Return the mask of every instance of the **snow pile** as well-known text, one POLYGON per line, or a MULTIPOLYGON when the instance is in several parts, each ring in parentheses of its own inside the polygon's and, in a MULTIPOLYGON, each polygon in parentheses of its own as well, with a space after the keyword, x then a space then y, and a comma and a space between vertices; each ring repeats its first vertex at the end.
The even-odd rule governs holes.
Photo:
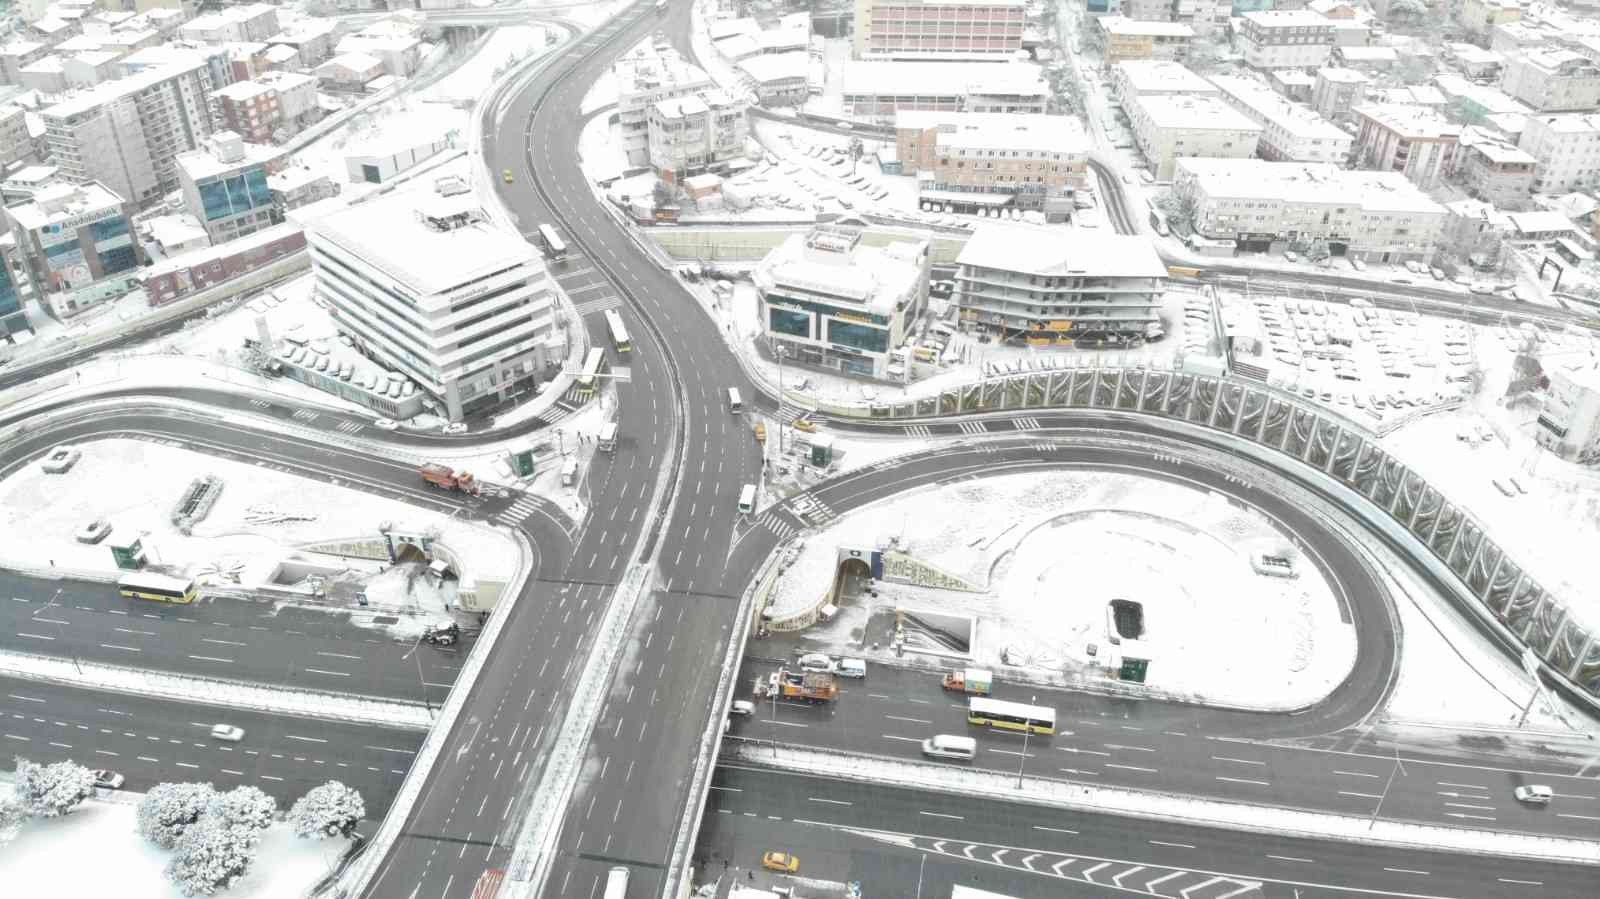
POLYGON ((1075 687, 1105 681, 1096 665, 1115 664, 1109 609, 1112 600, 1131 600, 1142 605, 1145 632, 1139 643, 1124 642, 1125 654, 1150 659, 1147 688, 1164 694, 1217 704, 1280 709, 1312 705, 1342 681, 1355 659, 1355 639, 1320 572, 1302 559, 1295 579, 1259 576, 1251 568, 1251 553, 1278 552, 1291 538, 1261 514, 1211 493, 1164 481, 1101 472, 1000 476, 923 489, 852 512, 810 537, 777 589, 773 609, 790 611, 814 603, 832 586, 837 549, 888 546, 965 581, 981 592, 950 591, 879 581, 876 596, 844 605, 835 621, 803 636, 822 647, 856 655, 873 618, 897 609, 977 620, 971 662, 1006 672, 1007 679, 1075 687))

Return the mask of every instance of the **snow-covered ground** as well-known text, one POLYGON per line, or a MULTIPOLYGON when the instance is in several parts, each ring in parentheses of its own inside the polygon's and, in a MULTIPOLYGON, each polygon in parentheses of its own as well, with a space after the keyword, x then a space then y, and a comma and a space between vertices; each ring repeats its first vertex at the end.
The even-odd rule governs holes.
MULTIPOLYGON (((4 563, 25 568, 53 568, 106 575, 117 571, 108 546, 139 535, 152 565, 215 582, 248 587, 267 583, 282 562, 296 556, 296 546, 327 541, 376 539, 383 522, 413 534, 436 530, 440 540, 462 559, 468 577, 511 578, 517 566, 518 552, 510 540, 489 528, 335 484, 315 482, 275 469, 265 460, 253 465, 151 441, 111 438, 77 445, 83 456, 67 474, 47 474, 36 464, 27 465, 0 483, 0 534, 4 534, 4 563), (190 535, 181 534, 167 516, 193 478, 211 474, 224 482, 217 502, 190 535), (104 519, 113 527, 110 535, 94 546, 77 542, 77 532, 95 519, 104 519)), ((412 636, 444 612, 449 595, 419 577, 411 590, 396 582, 401 572, 378 578, 369 594, 376 604, 352 620, 369 623, 378 611, 415 612, 386 627, 396 637, 412 636)), ((338 584, 364 589, 380 566, 364 560, 308 554, 299 556, 335 568, 328 581, 330 596, 338 584)))
POLYGON ((1330 589, 1312 565, 1301 561, 1298 579, 1265 577, 1252 570, 1251 553, 1282 551, 1291 537, 1259 513, 1190 487, 1121 474, 1073 473, 998 476, 920 490, 845 515, 810 537, 778 587, 774 609, 794 609, 816 601, 831 586, 838 547, 875 547, 881 540, 977 588, 977 592, 939 590, 879 581, 877 597, 844 606, 835 620, 802 636, 817 648, 894 659, 888 647, 862 647, 872 615, 898 608, 977 620, 970 661, 1003 672, 1002 678, 1074 686, 1106 679, 1095 665, 1118 665, 1109 644, 1108 603, 1117 598, 1143 604, 1146 635, 1140 647, 1124 642, 1121 651, 1152 658, 1147 687, 1161 694, 1236 706, 1289 709, 1316 702, 1344 678, 1354 660, 1354 631, 1341 620, 1330 589), (1097 644, 1098 656, 1087 655, 1088 644, 1097 644))
MULTIPOLYGON (((16 840, 0 850, 0 867, 6 894, 13 896, 114 897, 121 899, 182 899, 183 893, 162 874, 172 853, 157 848, 137 834, 135 808, 138 795, 117 795, 114 800, 91 800, 69 815, 58 818, 29 820, 16 840)), ((298 899, 335 866, 349 844, 343 840, 311 840, 296 838, 288 824, 279 822, 264 833, 249 873, 223 894, 230 899, 298 899)))

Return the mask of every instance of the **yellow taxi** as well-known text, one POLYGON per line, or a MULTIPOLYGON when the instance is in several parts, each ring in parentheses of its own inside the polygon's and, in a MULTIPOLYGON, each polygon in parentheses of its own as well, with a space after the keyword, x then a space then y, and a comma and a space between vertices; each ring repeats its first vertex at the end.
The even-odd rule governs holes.
POLYGON ((780 851, 769 851, 763 855, 762 862, 763 867, 767 869, 792 874, 797 872, 800 864, 799 859, 791 853, 780 851))
POLYGON ((815 433, 817 429, 817 425, 816 421, 808 416, 803 416, 795 419, 792 423, 794 429, 808 433, 815 433))
POLYGON ((753 429, 755 437, 758 443, 764 443, 767 437, 765 424, 761 422, 757 422, 753 429))
POLYGON ((509 184, 514 182, 514 177, 511 169, 503 169, 503 178, 504 182, 509 184))

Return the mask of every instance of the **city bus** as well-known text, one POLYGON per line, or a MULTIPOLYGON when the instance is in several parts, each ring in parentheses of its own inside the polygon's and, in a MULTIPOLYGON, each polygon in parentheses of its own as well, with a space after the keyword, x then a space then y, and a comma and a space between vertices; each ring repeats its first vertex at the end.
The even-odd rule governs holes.
POLYGON ((602 451, 610 453, 615 451, 618 426, 617 421, 608 421, 602 427, 598 435, 597 448, 602 451))
POLYGON ((567 252, 566 245, 560 236, 550 224, 540 224, 538 228, 541 243, 546 255, 552 259, 559 259, 564 257, 567 252))
POLYGON ((603 349, 599 347, 592 347, 587 354, 584 366, 577 382, 578 390, 584 400, 593 396, 596 390, 597 376, 605 371, 605 358, 603 349))
POLYGON ((193 602, 197 595, 197 585, 193 579, 183 579, 154 574, 134 573, 122 576, 118 582, 118 593, 124 597, 144 599, 153 601, 188 604, 193 602))
POLYGON ((1055 732, 1055 713, 1053 709, 997 700, 985 697, 972 697, 969 701, 969 724, 1048 735, 1055 732))
POLYGON ((754 512, 756 501, 756 486, 753 484, 744 484, 738 497, 738 510, 740 514, 750 514, 754 512))
POLYGON ((631 342, 627 331, 619 312, 615 309, 605 310, 605 319, 617 353, 629 353, 631 349, 631 342))

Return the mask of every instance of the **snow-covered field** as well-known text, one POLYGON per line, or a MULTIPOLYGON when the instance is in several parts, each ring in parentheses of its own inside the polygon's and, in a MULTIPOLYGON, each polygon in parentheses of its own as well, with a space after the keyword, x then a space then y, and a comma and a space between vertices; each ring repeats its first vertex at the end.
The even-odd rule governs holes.
MULTIPOLYGON (((135 794, 124 794, 111 801, 91 800, 70 815, 58 818, 29 820, 16 840, 0 850, 0 883, 8 896, 115 897, 119 899, 182 899, 183 893, 164 876, 163 869, 172 853, 155 848, 135 831, 135 794)), ((321 877, 330 872, 349 843, 342 840, 314 841, 295 837, 287 823, 276 823, 263 834, 251 871, 223 894, 230 899, 300 899, 321 877)))
MULTIPOLYGON (((1280 552, 1289 536, 1259 513, 1190 487, 1121 474, 1076 472, 990 477, 916 491, 844 516, 806 539, 798 558, 780 584, 773 606, 793 609, 816 600, 831 585, 836 550, 842 546, 865 548, 890 539, 904 552, 978 588, 969 593, 878 582, 878 597, 843 607, 834 621, 802 637, 822 648, 858 654, 871 615, 895 608, 976 618, 972 662, 1004 671, 1004 678, 1073 686, 1104 679, 1085 650, 1097 643, 1099 664, 1110 663, 1108 603, 1117 598, 1143 604, 1146 636, 1140 649, 1152 658, 1147 685, 1162 694, 1237 706, 1290 709, 1317 701, 1343 679, 1354 659, 1354 630, 1342 623, 1330 587, 1304 560, 1295 579, 1264 577, 1252 571, 1251 552, 1280 552)), ((885 647, 877 657, 893 658, 885 647)))
MULTIPOLYGON (((268 462, 252 465, 160 443, 129 439, 111 439, 78 444, 83 456, 67 474, 48 474, 32 463, 0 483, 0 534, 4 534, 4 562, 29 568, 48 567, 107 574, 116 571, 108 545, 139 535, 153 565, 247 587, 264 583, 297 546, 321 541, 375 539, 383 522, 416 534, 437 528, 442 542, 461 556, 473 577, 511 577, 518 561, 512 542, 488 528, 335 484, 315 482, 275 469, 268 462), (167 516, 192 479, 207 474, 217 475, 224 483, 216 504, 190 535, 181 534, 167 516), (95 546, 77 542, 77 531, 99 517, 111 524, 111 534, 95 546)), ((395 574, 376 581, 371 595, 378 607, 419 612, 418 626, 443 609, 447 596, 425 588, 411 594, 392 582, 395 574)), ((344 571, 329 580, 365 583, 379 567, 363 560, 308 556, 344 571)))

